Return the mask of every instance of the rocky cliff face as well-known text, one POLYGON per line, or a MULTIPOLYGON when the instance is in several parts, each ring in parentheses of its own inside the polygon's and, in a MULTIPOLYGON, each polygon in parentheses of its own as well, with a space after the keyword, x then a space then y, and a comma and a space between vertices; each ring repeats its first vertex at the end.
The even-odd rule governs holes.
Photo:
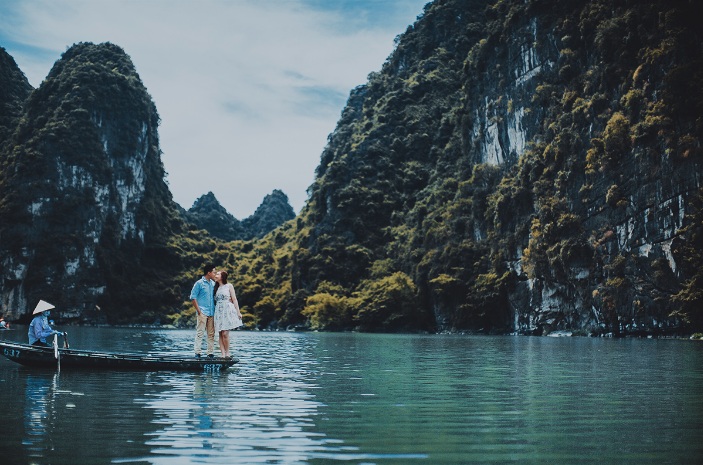
MULTIPOLYGON (((293 291, 348 300, 351 316, 344 325, 361 327, 370 313, 356 303, 380 300, 370 324, 386 328, 433 327, 438 330, 472 330, 544 334, 558 329, 597 334, 647 334, 672 333, 703 324, 696 302, 701 303, 700 254, 690 254, 700 237, 701 141, 703 65, 695 2, 573 1, 504 1, 438 0, 427 6, 421 19, 398 38, 397 48, 379 72, 371 75, 367 85, 355 89, 323 155, 309 203, 298 222, 300 254, 294 258, 293 291), (405 288, 417 297, 404 302, 383 297, 355 298, 399 273, 413 282, 405 288), (350 293, 331 292, 330 282, 353 289, 350 293)), ((315 310, 307 307, 302 313, 316 316, 315 310)))
POLYGON ((220 247, 223 240, 259 238, 295 216, 286 196, 278 190, 267 196, 254 214, 241 223, 229 214, 211 193, 202 196, 187 213, 172 201, 160 156, 157 112, 129 57, 117 45, 80 43, 67 50, 38 89, 33 90, 12 58, 0 48, 0 228, 0 304, 7 319, 26 319, 39 298, 56 304, 60 318, 96 322, 158 322, 183 304, 209 250, 220 247), (203 238, 186 223, 208 230, 213 238, 203 238))
MULTIPOLYGON (((32 91, 14 63, 1 55, 3 85, 0 102, 9 111, 0 122, 0 273, 3 310, 14 319, 39 299, 59 302, 81 315, 90 315, 97 305, 108 309, 108 321, 130 321, 145 310, 181 305, 201 260, 212 260, 234 271, 247 321, 262 327, 303 326, 325 329, 469 331, 538 334, 561 330, 587 334, 673 334, 703 330, 703 150, 703 43, 696 1, 636 0, 435 0, 398 40, 396 50, 366 84, 354 89, 321 157, 309 201, 297 219, 258 240, 223 244, 194 230, 172 234, 183 225, 167 189, 159 155, 156 110, 126 54, 113 44, 78 44, 67 51, 38 90, 32 91)), ((282 195, 274 192, 254 215, 238 224, 245 233, 257 238, 292 213, 282 195)), ((231 226, 227 233, 238 232, 237 223, 212 196, 204 196, 191 211, 202 228, 206 220, 231 226)))
MULTIPOLYGON (((76 316, 93 314, 97 304, 107 311, 119 309, 118 320, 132 316, 151 302, 144 293, 126 299, 122 294, 122 285, 145 283, 144 277, 138 277, 156 256, 165 255, 161 245, 171 229, 175 211, 164 178, 158 143, 158 114, 129 57, 116 45, 80 43, 67 50, 53 68, 44 82, 24 101, 22 117, 3 156, 0 214, 3 220, 0 229, 0 259, 2 263, 0 294, 6 315, 14 319, 24 314, 41 298, 55 303, 76 316)), ((22 99, 21 93, 14 93, 18 101, 22 99)))
POLYGON ((688 240, 682 234, 694 198, 699 195, 701 184, 700 120, 702 113, 700 89, 695 88, 701 77, 701 35, 694 32, 692 2, 680 2, 680 9, 661 2, 589 2, 561 2, 558 6, 532 1, 524 6, 517 4, 491 12, 504 24, 473 51, 483 56, 470 69, 466 95, 467 133, 462 137, 474 162, 499 166, 506 174, 501 183, 512 183, 521 193, 497 189, 511 211, 491 210, 493 225, 485 230, 487 237, 497 230, 515 234, 514 249, 502 256, 518 280, 507 297, 513 315, 512 330, 525 333, 543 333, 558 329, 637 334, 665 332, 681 325, 681 318, 672 317, 671 299, 688 277, 677 266, 676 242, 688 240), (521 203, 523 192, 530 192, 531 204, 521 203))

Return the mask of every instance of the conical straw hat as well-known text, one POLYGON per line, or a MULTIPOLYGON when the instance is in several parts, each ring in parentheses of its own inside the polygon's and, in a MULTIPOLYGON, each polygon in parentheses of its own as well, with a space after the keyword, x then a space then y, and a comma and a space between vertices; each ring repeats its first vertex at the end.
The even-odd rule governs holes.
POLYGON ((54 305, 51 304, 42 300, 41 299, 33 311, 33 315, 36 314, 55 308, 54 305))

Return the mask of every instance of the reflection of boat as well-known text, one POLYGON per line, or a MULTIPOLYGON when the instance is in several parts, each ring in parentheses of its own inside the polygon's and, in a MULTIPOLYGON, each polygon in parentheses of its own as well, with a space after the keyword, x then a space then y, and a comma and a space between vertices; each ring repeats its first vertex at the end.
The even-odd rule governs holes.
POLYGON ((146 355, 131 353, 119 353, 101 352, 53 347, 42 347, 5 341, 0 341, 0 349, 5 357, 24 366, 121 370, 174 371, 219 371, 234 365, 239 360, 231 358, 196 358, 192 356, 166 355, 146 355))

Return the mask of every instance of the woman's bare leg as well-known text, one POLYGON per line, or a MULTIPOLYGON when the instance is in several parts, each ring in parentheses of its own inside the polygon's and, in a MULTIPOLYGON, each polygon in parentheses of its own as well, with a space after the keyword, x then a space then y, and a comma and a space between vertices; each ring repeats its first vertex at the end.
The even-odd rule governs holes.
POLYGON ((228 332, 226 331, 220 331, 219 334, 219 346, 221 353, 222 357, 226 357, 227 356, 228 348, 228 340, 226 340, 226 337, 228 332))
POLYGON ((224 344, 225 350, 225 357, 229 357, 230 355, 230 348, 229 343, 230 345, 229 336, 229 331, 223 331, 224 344))

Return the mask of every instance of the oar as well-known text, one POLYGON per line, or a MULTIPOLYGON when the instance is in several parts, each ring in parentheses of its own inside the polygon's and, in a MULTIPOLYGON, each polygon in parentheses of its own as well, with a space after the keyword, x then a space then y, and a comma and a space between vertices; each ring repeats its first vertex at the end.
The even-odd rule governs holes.
POLYGON ((59 371, 60 369, 60 354, 58 348, 58 334, 54 334, 53 345, 55 358, 57 359, 57 367, 59 371))
POLYGON ((63 348, 65 349, 69 349, 69 345, 67 337, 67 332, 63 332, 64 341, 63 348))

